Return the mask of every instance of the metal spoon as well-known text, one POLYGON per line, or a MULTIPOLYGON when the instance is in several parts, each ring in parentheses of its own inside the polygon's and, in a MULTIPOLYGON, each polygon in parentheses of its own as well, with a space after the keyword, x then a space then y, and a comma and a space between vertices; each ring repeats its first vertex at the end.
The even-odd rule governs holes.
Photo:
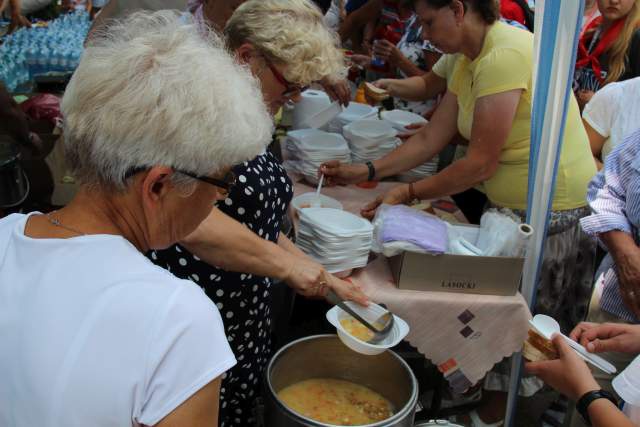
POLYGON ((383 340, 390 331, 394 323, 394 317, 391 312, 387 311, 379 317, 371 324, 346 304, 344 302, 334 291, 330 289, 327 294, 326 299, 331 303, 338 306, 365 326, 374 333, 374 336, 366 342, 373 344, 378 343, 383 340))

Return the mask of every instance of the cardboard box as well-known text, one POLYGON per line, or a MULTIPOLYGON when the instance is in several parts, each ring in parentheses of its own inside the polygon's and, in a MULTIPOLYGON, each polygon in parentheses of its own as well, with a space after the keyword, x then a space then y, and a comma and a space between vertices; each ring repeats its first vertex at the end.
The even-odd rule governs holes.
MULTIPOLYGON (((487 295, 512 296, 517 293, 521 280, 524 258, 472 256, 447 254, 439 255, 432 255, 409 252, 405 252, 389 259, 391 270, 395 283, 400 289, 426 291, 481 294, 487 295)), ((478 226, 455 226, 466 229, 470 236, 477 234, 478 226)))

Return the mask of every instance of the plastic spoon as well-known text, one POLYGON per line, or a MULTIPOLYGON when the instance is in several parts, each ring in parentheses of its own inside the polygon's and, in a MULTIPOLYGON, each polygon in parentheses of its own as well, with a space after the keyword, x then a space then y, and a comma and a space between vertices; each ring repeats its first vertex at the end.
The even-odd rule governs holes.
POLYGON ((558 322, 550 316, 538 314, 529 323, 546 338, 549 339, 556 333, 561 335, 574 350, 580 356, 585 360, 608 374, 613 374, 617 372, 617 369, 611 363, 599 356, 588 352, 586 348, 565 335, 561 331, 558 322))
POLYGON ((394 323, 394 317, 392 313, 388 311, 388 310, 374 321, 373 324, 370 323, 347 305, 334 291, 330 289, 326 297, 327 301, 339 307, 361 323, 373 332, 374 336, 366 342, 375 344, 383 340, 390 331, 394 323))
POLYGON ((316 191, 315 198, 311 201, 310 206, 311 207, 322 207, 321 199, 320 197, 320 193, 323 183, 324 178, 324 174, 322 174, 319 181, 316 191))

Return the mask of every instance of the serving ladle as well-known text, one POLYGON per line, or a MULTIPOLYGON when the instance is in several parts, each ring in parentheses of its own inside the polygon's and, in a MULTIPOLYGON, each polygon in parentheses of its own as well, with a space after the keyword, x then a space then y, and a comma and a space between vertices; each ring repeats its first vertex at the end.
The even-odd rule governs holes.
POLYGON ((376 319, 373 324, 369 322, 361 316, 354 310, 347 305, 334 291, 330 289, 326 297, 327 301, 339 307, 361 323, 374 333, 373 337, 365 342, 372 344, 375 344, 380 342, 386 337, 393 327, 394 321, 394 317, 392 313, 387 310, 387 311, 376 319))

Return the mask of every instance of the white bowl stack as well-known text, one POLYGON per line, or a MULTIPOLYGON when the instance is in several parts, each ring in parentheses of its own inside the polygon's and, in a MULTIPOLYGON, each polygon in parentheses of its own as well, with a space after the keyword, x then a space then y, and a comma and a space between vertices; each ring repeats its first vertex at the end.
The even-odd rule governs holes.
POLYGON ((318 170, 321 164, 330 160, 338 160, 343 163, 351 163, 351 159, 349 147, 346 140, 339 134, 330 133, 315 129, 299 129, 301 130, 290 131, 287 135, 285 146, 288 153, 289 160, 295 163, 297 171, 310 183, 316 184, 318 180, 318 170))
POLYGON ((344 131, 345 138, 348 140, 351 151, 353 163, 363 163, 381 158, 397 147, 402 142, 396 137, 397 131, 390 124, 385 121, 373 119, 366 119, 357 121, 345 126, 344 131))
MULTIPOLYGON (((407 132, 406 126, 417 123, 428 123, 428 121, 419 115, 408 111, 398 110, 392 110, 390 111, 385 111, 381 113, 381 118, 387 122, 400 132, 407 132)), ((414 182, 426 177, 431 176, 437 173, 438 161, 429 161, 411 170, 397 176, 398 180, 402 182, 414 182)))
POLYGON ((343 127, 355 121, 366 119, 373 119, 377 118, 377 108, 365 104, 352 102, 328 124, 328 129, 330 132, 341 133, 343 132, 343 127))
POLYGON ((356 268, 362 267, 367 264, 373 236, 373 226, 369 221, 348 212, 341 210, 326 208, 307 208, 300 211, 300 220, 297 234, 296 245, 311 257, 324 266, 328 272, 337 273, 356 268))

